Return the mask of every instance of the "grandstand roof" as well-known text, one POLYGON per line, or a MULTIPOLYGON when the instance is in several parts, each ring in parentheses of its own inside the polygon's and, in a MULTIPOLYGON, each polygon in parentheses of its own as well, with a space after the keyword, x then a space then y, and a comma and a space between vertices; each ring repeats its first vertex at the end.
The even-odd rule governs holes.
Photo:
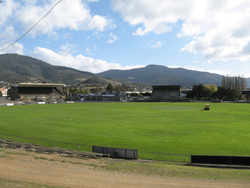
POLYGON ((164 88, 162 87, 167 88, 171 88, 176 87, 177 88, 181 88, 181 85, 152 85, 152 87, 160 87, 164 88))
POLYGON ((65 84, 48 83, 22 83, 18 84, 12 84, 13 87, 65 87, 65 84))

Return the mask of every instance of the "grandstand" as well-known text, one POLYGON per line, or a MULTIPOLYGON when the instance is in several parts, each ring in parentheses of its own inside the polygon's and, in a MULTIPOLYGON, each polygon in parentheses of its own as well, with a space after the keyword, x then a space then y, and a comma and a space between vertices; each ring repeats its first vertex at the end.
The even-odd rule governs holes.
POLYGON ((152 99, 162 101, 169 101, 181 99, 181 86, 179 85, 156 85, 151 87, 153 87, 152 99))
POLYGON ((66 86, 64 84, 44 83, 21 83, 19 84, 15 84, 11 85, 11 90, 10 88, 9 93, 11 100, 15 100, 13 101, 19 100, 27 102, 37 102, 41 101, 46 102, 55 102, 60 100, 65 97, 63 95, 62 88, 66 86))

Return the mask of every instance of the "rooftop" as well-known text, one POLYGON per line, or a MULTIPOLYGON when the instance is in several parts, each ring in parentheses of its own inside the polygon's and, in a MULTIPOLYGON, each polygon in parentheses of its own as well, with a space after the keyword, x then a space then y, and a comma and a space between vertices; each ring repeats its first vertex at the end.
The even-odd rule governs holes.
POLYGON ((12 84, 13 87, 65 87, 65 84, 50 83, 22 83, 18 84, 12 84))

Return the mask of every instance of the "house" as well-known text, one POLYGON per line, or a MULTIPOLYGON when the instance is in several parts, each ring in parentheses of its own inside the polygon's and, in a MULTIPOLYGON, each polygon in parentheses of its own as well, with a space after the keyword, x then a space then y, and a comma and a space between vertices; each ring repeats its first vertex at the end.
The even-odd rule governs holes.
POLYGON ((8 92, 8 89, 4 89, 0 88, 0 90, 2 93, 2 97, 7 97, 8 93, 7 95, 8 92))

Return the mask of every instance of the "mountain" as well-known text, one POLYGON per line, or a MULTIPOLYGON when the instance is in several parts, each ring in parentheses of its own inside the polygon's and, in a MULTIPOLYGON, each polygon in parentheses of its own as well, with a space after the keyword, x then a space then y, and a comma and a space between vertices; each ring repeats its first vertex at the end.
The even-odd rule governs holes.
POLYGON ((166 85, 184 85, 186 87, 190 86, 189 87, 193 85, 192 82, 189 81, 183 78, 174 76, 166 75, 162 76, 160 76, 157 78, 149 82, 152 85, 163 85, 163 83, 166 85))
MULTIPOLYGON (((149 65, 143 68, 140 68, 128 70, 110 70, 97 74, 98 75, 88 72, 84 71, 80 71, 75 69, 59 66, 54 66, 50 64, 40 60, 26 56, 23 56, 15 54, 4 54, 0 56, 0 81, 6 81, 12 83, 18 81, 22 82, 35 80, 37 77, 41 80, 50 82, 70 84, 86 83, 99 84, 105 83, 110 83, 113 81, 105 79, 99 77, 107 78, 117 82, 124 83, 141 83, 148 85, 148 84, 157 85, 180 85, 183 87, 191 87, 200 83, 205 84, 216 84, 217 86, 221 85, 222 75, 205 72, 194 71, 181 68, 169 68, 165 66, 159 65, 149 65), (93 79, 89 79, 93 77, 93 79)), ((246 78, 247 86, 250 89, 250 78, 246 78)))
POLYGON ((108 85, 110 82, 113 86, 117 85, 121 85, 121 83, 110 79, 103 78, 98 76, 93 76, 95 77, 92 77, 88 79, 87 79, 84 81, 79 83, 78 85, 85 84, 92 84, 96 85, 99 84, 104 85, 108 85))
POLYGON ((159 65, 148 65, 147 67, 128 70, 109 70, 98 74, 99 76, 112 79, 117 78, 130 80, 134 82, 144 82, 149 83, 155 85, 162 85, 166 84, 173 85, 177 84, 182 86, 183 87, 191 87, 196 84, 202 83, 203 84, 212 84, 221 85, 222 75, 205 72, 201 72, 197 71, 189 70, 182 68, 169 68, 165 66, 159 65))
POLYGON ((39 78, 45 81, 60 83, 71 84, 77 82, 80 78, 87 79, 94 76, 93 73, 81 71, 70 68, 59 66, 54 66, 50 64, 40 60, 26 56, 22 56, 17 54, 5 54, 0 56, 0 81, 7 81, 11 83, 15 83, 17 81, 23 82, 26 81, 34 80, 35 78, 39 78))

